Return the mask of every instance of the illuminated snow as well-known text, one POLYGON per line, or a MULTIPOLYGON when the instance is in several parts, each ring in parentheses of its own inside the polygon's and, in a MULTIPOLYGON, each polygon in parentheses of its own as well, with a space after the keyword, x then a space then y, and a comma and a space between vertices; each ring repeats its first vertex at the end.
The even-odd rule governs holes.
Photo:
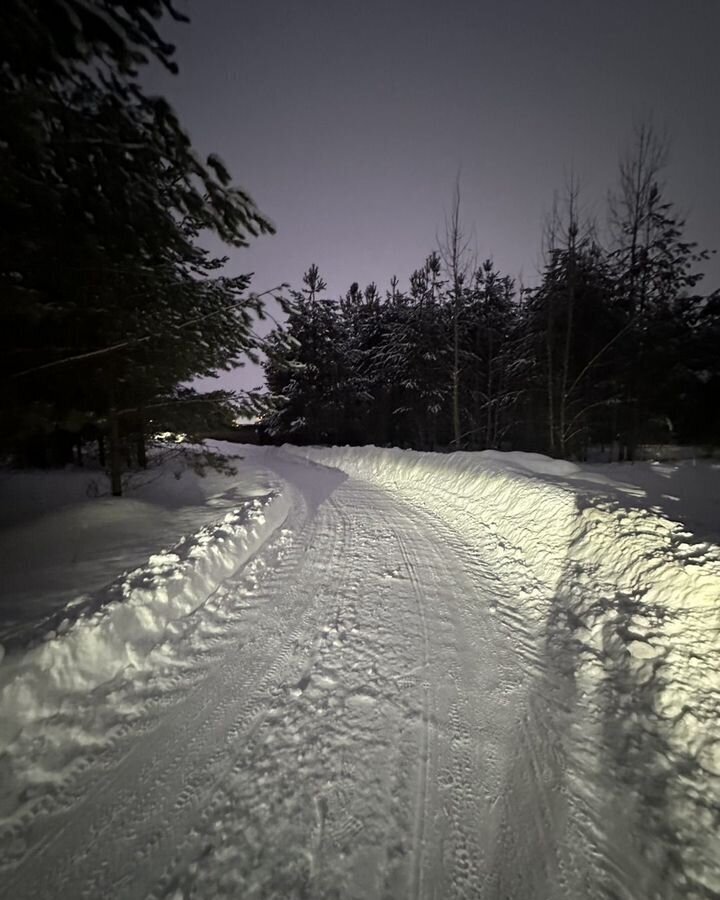
POLYGON ((554 897, 702 897, 720 891, 720 848, 713 818, 720 803, 720 548, 657 512, 640 469, 625 483, 612 468, 587 467, 522 453, 425 454, 395 449, 243 448, 245 464, 262 482, 254 492, 245 477, 243 499, 173 546, 150 548, 144 563, 71 609, 39 646, 7 656, 0 666, 0 847, 7 896, 124 896, 554 897))

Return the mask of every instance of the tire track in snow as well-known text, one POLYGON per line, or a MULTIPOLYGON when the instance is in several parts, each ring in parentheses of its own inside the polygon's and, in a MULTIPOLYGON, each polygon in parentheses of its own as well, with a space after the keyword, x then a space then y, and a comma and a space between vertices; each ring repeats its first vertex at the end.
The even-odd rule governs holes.
POLYGON ((473 688, 462 662, 462 625, 453 599, 464 596, 483 604, 482 583, 471 583, 464 575, 453 554, 448 555, 446 545, 437 543, 434 532, 412 507, 400 500, 399 509, 404 528, 398 529, 397 536, 413 582, 419 608, 423 610, 423 625, 428 663, 425 678, 431 689, 432 710, 425 720, 433 719, 436 725, 433 752, 427 756, 421 751, 420 764, 426 763, 422 779, 422 796, 418 796, 418 813, 422 815, 421 842, 416 849, 415 868, 421 874, 413 879, 411 897, 479 897, 481 847, 475 836, 482 818, 479 794, 473 787, 483 777, 472 757, 473 734, 477 723, 469 713, 473 710, 467 699, 473 688), (430 637, 424 608, 431 609, 436 630, 447 632, 442 640, 430 637), (427 884, 424 875, 426 843, 432 848, 427 884), (417 540, 418 535, 426 536, 422 542, 417 540), (445 699, 439 703, 439 690, 445 699))
POLYGON ((499 897, 524 898, 537 895, 572 900, 579 896, 607 898, 608 874, 604 867, 614 864, 600 852, 598 825, 588 817, 583 799, 572 794, 568 769, 571 764, 562 730, 567 728, 573 689, 572 678, 555 671, 547 634, 535 627, 537 616, 526 616, 513 609, 518 593, 532 599, 535 579, 520 561, 499 559, 490 534, 484 554, 471 547, 444 521, 425 509, 415 511, 451 555, 451 578, 467 588, 456 590, 454 608, 460 627, 471 643, 494 662, 479 666, 458 655, 465 674, 457 681, 459 693, 450 715, 457 735, 454 739, 457 773, 441 771, 440 778, 451 782, 452 805, 466 824, 474 821, 474 838, 468 842, 468 828, 452 824, 463 877, 455 883, 456 896, 494 900, 499 897), (483 762, 490 762, 496 773, 481 770, 470 752, 472 733, 483 734, 483 719, 493 721, 503 739, 483 762), (487 794, 485 808, 465 790, 469 783, 479 784, 487 794), (500 702, 512 709, 511 717, 488 716, 488 708, 500 702), (498 675, 508 683, 493 693, 493 682, 498 675))
MULTIPOLYGON (((156 731, 140 736, 127 755, 98 781, 97 790, 61 816, 30 824, 42 832, 28 850, 18 870, 7 873, 1 891, 8 896, 55 896, 64 882, 78 884, 78 896, 123 896, 137 880, 139 870, 154 867, 176 838, 181 823, 190 817, 188 811, 200 794, 213 787, 233 744, 262 706, 263 698, 292 654, 293 648, 305 633, 304 623, 323 596, 310 590, 299 599, 297 581, 304 549, 299 543, 270 578, 280 583, 280 591, 269 585, 268 594, 276 593, 274 604, 278 614, 265 618, 252 644, 265 645, 250 664, 228 652, 205 680, 181 704, 167 714, 156 731), (98 845, 114 848, 110 857, 100 868, 95 858, 98 845), (42 852, 43 867, 33 867, 33 859, 42 852), (126 875, 130 858, 136 865, 130 875, 126 875), (216 733, 223 742, 214 749, 216 733)), ((301 540, 311 545, 319 524, 313 518, 301 540)), ((331 539, 326 545, 328 551, 342 556, 341 548, 331 539)))
POLYGON ((412 879, 410 885, 410 897, 419 899, 423 894, 425 826, 428 815, 428 784, 430 764, 430 747, 429 720, 431 705, 431 685, 427 680, 429 676, 430 650, 427 621, 424 609, 424 602, 419 583, 416 567, 411 560, 406 546, 400 534, 396 532, 396 537, 402 558, 407 568, 408 575, 412 586, 422 630, 423 658, 422 663, 423 669, 421 727, 421 734, 419 746, 419 763, 420 769, 418 782, 419 786, 415 810, 415 820, 413 830, 413 856, 412 879))
MULTIPOLYGON (((534 852, 546 852, 561 825, 557 816, 543 818, 541 808, 548 800, 542 767, 561 775, 563 758, 553 759, 548 735, 536 725, 530 682, 544 671, 533 629, 500 614, 525 577, 519 562, 499 573, 449 528, 382 489, 348 479, 312 518, 296 510, 297 538, 281 560, 258 577, 253 615, 226 618, 230 636, 212 635, 195 646, 209 667, 198 677, 194 660, 178 673, 179 688, 200 677, 178 706, 161 708, 155 730, 137 735, 135 744, 96 778, 96 791, 60 816, 39 823, 36 846, 0 887, 7 897, 151 897, 340 898, 344 900, 457 898, 525 900, 540 893, 520 893, 512 872, 535 866, 534 852), (42 849, 45 876, 36 864, 42 849), (537 823, 526 834, 526 817, 537 823), (527 787, 526 805, 517 801, 527 787)), ((238 592, 231 579, 217 596, 231 605, 238 592)))
MULTIPOLYGON (((326 587, 318 586, 311 615, 304 616, 301 623, 292 633, 277 661, 270 667, 266 680, 269 699, 258 697, 253 709, 252 726, 244 732, 237 743, 243 747, 252 746, 269 722, 285 708, 292 693, 299 690, 298 685, 303 682, 303 676, 297 677, 297 661, 301 659, 308 636, 317 630, 328 609, 334 607, 334 596, 326 587)), ((230 793, 224 783, 240 777, 248 765, 248 754, 242 750, 206 793, 207 801, 199 812, 188 840, 182 840, 154 886, 148 898, 159 898, 173 895, 178 881, 178 871, 189 864, 201 844, 203 856, 207 854, 212 842, 212 827, 224 808, 233 805, 230 793)), ((334 531, 331 547, 341 551, 331 555, 342 561, 340 575, 346 574, 348 567, 348 556, 353 544, 352 532, 344 515, 337 516, 338 508, 336 501, 330 498, 328 505, 335 513, 340 525, 334 531)), ((312 546, 317 529, 313 529, 312 533, 304 539, 305 551, 312 546)), ((294 572, 290 577, 296 580, 300 572, 294 572)))
POLYGON ((382 492, 361 489, 362 501, 374 503, 360 515, 349 487, 341 506, 358 543, 347 580, 336 578, 337 592, 325 610, 335 610, 321 632, 340 637, 307 652, 307 664, 295 673, 303 684, 296 697, 279 694, 277 708, 265 720, 233 775, 238 783, 226 787, 213 806, 228 810, 221 824, 210 813, 195 848, 204 845, 213 849, 191 862, 192 847, 164 878, 153 896, 169 896, 176 890, 195 896, 258 896, 307 896, 380 897, 430 896, 436 889, 424 883, 425 864, 421 854, 426 843, 437 857, 436 836, 419 842, 417 832, 439 815, 435 799, 429 801, 435 768, 431 760, 430 722, 437 734, 436 716, 430 707, 423 716, 422 699, 429 689, 421 684, 420 710, 401 685, 417 691, 416 678, 405 674, 419 668, 421 678, 433 686, 444 666, 428 669, 429 624, 421 625, 425 587, 415 573, 421 556, 434 562, 425 573, 433 586, 428 596, 435 597, 448 573, 442 572, 437 584, 434 573, 441 565, 429 535, 408 542, 395 526, 400 515, 404 529, 412 525, 404 506, 398 506, 382 492), (333 809, 337 768, 331 761, 344 755, 344 748, 352 748, 353 795, 342 797, 344 812, 338 819, 333 809), (288 821, 280 837, 277 822, 257 814, 280 794, 286 795, 288 821), (425 779, 417 777, 421 759, 416 722, 428 730, 425 779), (359 879, 368 878, 368 859, 375 859, 378 877, 387 872, 385 892, 379 884, 359 886, 359 879), (411 787, 402 790, 397 811, 387 804, 393 792, 386 788, 399 778, 411 787), (256 833, 265 858, 252 864, 253 846, 247 847, 246 834, 256 833), (232 871, 225 872, 234 888, 223 888, 220 872, 227 854, 235 854, 232 871), (313 803, 305 803, 304 784, 320 785, 313 803), (313 688, 314 684, 333 679, 337 673, 335 687, 313 688), (274 755, 265 759, 263 748, 269 740, 274 755), (407 837, 409 851, 393 852, 407 837), (424 801, 418 805, 418 784, 424 785, 424 801), (390 522, 390 527, 374 527, 373 519, 390 522), (399 744, 402 750, 398 757, 391 749, 399 744), (307 847, 307 861, 302 861, 303 845, 307 847), (390 569, 384 582, 381 569, 390 569))
POLYGON ((299 658, 289 680, 295 687, 279 685, 275 703, 212 807, 221 809, 219 818, 211 809, 204 818, 200 843, 212 849, 194 862, 188 859, 193 846, 160 881, 153 896, 168 896, 177 890, 200 896, 325 896, 323 884, 342 881, 346 870, 345 853, 364 849, 364 839, 376 824, 353 815, 371 802, 387 803, 387 791, 378 790, 375 777, 387 747, 377 735, 375 686, 381 683, 372 673, 377 658, 361 625, 359 579, 367 574, 367 558, 353 546, 367 531, 367 522, 359 521, 345 498, 335 512, 346 523, 340 526, 348 533, 341 557, 335 559, 334 589, 314 632, 307 634, 305 658, 299 658), (335 821, 331 802, 337 791, 327 788, 339 775, 336 759, 342 760, 349 749, 354 756, 347 772, 354 782, 345 816, 335 821), (281 823, 263 812, 282 795, 288 805, 281 823), (228 854, 235 854, 238 845, 245 846, 241 858, 234 859, 232 871, 222 872, 228 854), (247 834, 257 834, 256 842, 263 848, 263 859, 253 860, 254 846, 247 842, 247 834), (311 803, 305 802, 308 783, 320 786, 311 803), (225 887, 224 878, 229 879, 233 889, 225 887), (267 746, 273 751, 269 757, 263 752, 267 746), (333 867, 339 860, 341 872, 333 867))

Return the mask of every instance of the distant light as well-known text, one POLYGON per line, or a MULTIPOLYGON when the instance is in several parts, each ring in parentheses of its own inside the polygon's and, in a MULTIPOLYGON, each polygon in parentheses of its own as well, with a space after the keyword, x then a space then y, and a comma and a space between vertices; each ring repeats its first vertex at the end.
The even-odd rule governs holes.
POLYGON ((163 432, 154 434, 154 439, 159 441, 180 443, 186 441, 188 438, 187 434, 170 432, 163 432))

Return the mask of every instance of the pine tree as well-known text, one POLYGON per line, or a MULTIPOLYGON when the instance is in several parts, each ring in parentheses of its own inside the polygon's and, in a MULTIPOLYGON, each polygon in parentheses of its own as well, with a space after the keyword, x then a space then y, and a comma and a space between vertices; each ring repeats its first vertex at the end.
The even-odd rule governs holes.
POLYGON ((409 296, 398 296, 388 327, 386 339, 377 361, 394 389, 394 404, 393 416, 397 423, 397 433, 412 446, 422 449, 431 449, 446 440, 443 416, 451 396, 450 359, 447 339, 449 322, 446 308, 442 302, 443 285, 442 264, 439 253, 433 252, 427 258, 423 267, 411 275, 409 296))
POLYGON ((173 48, 160 39, 152 23, 164 13, 181 19, 170 2, 113 3, 108 0, 58 2, 30 5, 11 0, 2 35, 6 63, 0 72, 0 213, 17 224, 1 238, 0 319, 2 323, 3 433, 5 446, 17 448, 19 439, 38 428, 50 430, 70 420, 107 428, 112 448, 114 494, 120 492, 118 441, 130 427, 143 432, 142 410, 168 406, 181 381, 236 363, 257 345, 251 334, 251 319, 261 313, 261 302, 247 294, 249 278, 229 279, 216 275, 223 261, 210 259, 196 244, 200 230, 209 229, 231 244, 246 246, 249 236, 273 229, 244 192, 232 186, 229 174, 216 155, 201 163, 167 102, 144 95, 137 81, 138 68, 153 56, 174 71, 173 48))
POLYGON ((703 298, 692 304, 694 315, 692 326, 692 342, 683 348, 685 368, 682 386, 676 397, 676 408, 673 413, 679 435, 684 441, 711 445, 717 447, 720 443, 720 351, 720 291, 716 291, 708 297, 703 298))
POLYGON ((619 401, 617 375, 622 369, 622 361, 616 352, 623 329, 622 321, 612 308, 612 284, 604 252, 591 238, 575 246, 572 250, 557 248, 551 252, 540 287, 529 295, 526 313, 535 342, 535 409, 543 414, 545 441, 541 446, 555 456, 583 455, 589 443, 611 441, 615 411, 619 401))
POLYGON ((497 272, 491 259, 486 261, 473 274, 461 325, 462 338, 461 349, 464 373, 462 399, 462 407, 467 429, 463 439, 469 448, 498 448, 513 425, 512 412, 522 393, 521 378, 526 367, 520 349, 519 318, 512 279, 497 272))
POLYGON ((386 339, 390 310, 388 303, 384 302, 375 283, 371 281, 362 292, 355 283, 339 304, 342 369, 342 377, 338 385, 337 397, 338 407, 338 441, 353 443, 386 443, 392 426, 389 416, 391 387, 387 380, 387 375, 379 361, 386 339))
POLYGON ((624 330, 624 324, 613 308, 612 285, 605 254, 596 241, 593 224, 580 222, 578 183, 572 178, 568 184, 562 209, 556 202, 546 230, 546 262, 540 286, 528 294, 525 311, 526 323, 533 347, 533 408, 545 417, 540 446, 552 455, 582 454, 590 441, 598 437, 596 424, 601 408, 613 410, 617 401, 617 384, 608 382, 608 372, 617 370, 617 358, 613 353, 624 330))
POLYGON ((684 238, 685 223, 670 203, 664 199, 660 177, 667 160, 666 146, 649 124, 644 123, 636 130, 634 147, 620 162, 619 187, 611 202, 611 218, 614 242, 612 252, 616 304, 625 319, 627 332, 623 344, 627 362, 620 413, 620 426, 629 459, 634 459, 638 442, 670 436, 672 430, 668 403, 677 369, 682 367, 682 354, 671 352, 672 348, 691 339, 690 323, 693 316, 691 291, 703 276, 696 271, 696 264, 708 258, 708 251, 698 251, 696 244, 684 238), (666 341, 669 336, 675 337, 671 344, 666 341))
POLYGON ((268 338, 265 371, 270 397, 270 411, 264 421, 264 426, 270 436, 278 440, 291 440, 296 443, 327 443, 336 433, 338 420, 343 340, 340 331, 341 325, 336 303, 321 296, 326 291, 326 284, 319 274, 317 266, 313 264, 303 276, 304 289, 292 292, 286 323, 275 329, 268 338))

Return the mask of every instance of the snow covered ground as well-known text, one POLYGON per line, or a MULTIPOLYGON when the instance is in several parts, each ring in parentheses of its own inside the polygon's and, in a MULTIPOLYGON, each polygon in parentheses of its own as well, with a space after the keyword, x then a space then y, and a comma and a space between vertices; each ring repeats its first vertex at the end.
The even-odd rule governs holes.
POLYGON ((0 484, 0 496, 17 498, 0 537, 13 612, 8 654, 0 666, 0 897, 485 898, 703 898, 720 896, 720 549, 717 545, 718 468, 708 465, 577 466, 529 454, 428 454, 376 449, 249 448, 220 448, 243 456, 235 478, 161 480, 121 502, 77 495, 47 511, 47 498, 31 503, 33 479, 0 484), (20 611, 31 595, 33 619, 50 604, 44 640, 20 648, 17 636, 30 634, 20 611))
POLYGON ((60 615, 70 606, 85 605, 115 577, 146 562, 151 554, 221 518, 223 511, 231 511, 244 499, 268 492, 269 487, 258 470, 245 461, 239 469, 240 450, 229 451, 228 468, 238 470, 234 476, 207 467, 202 475, 192 466, 199 459, 193 447, 167 447, 149 470, 128 477, 121 503, 111 497, 108 477, 96 468, 34 471, 8 470, 0 471, 0 562, 2 573, 2 596, 0 600, 0 644, 25 643, 48 630, 56 613, 60 615))

